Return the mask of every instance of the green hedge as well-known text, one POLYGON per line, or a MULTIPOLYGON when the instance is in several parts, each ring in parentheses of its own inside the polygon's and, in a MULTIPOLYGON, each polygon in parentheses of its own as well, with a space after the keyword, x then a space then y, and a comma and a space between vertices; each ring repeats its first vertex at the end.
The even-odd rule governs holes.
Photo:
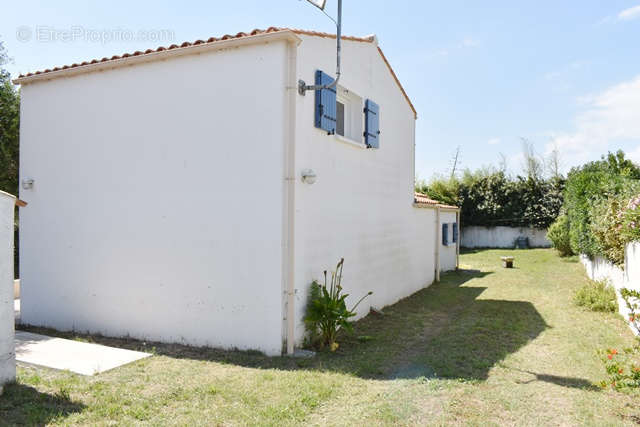
POLYGON ((633 202, 637 199, 640 205, 640 198, 635 198, 640 192, 640 169, 634 163, 627 159, 622 151, 604 156, 598 161, 590 162, 580 167, 573 168, 568 175, 564 195, 564 210, 566 217, 562 216, 550 227, 549 236, 555 246, 563 255, 578 254, 585 254, 591 257, 599 255, 616 264, 622 264, 624 260, 624 248, 629 241, 638 239, 640 235, 635 229, 636 215, 640 214, 633 202))
POLYGON ((474 172, 466 171, 461 179, 434 179, 428 184, 418 184, 417 190, 436 200, 461 207, 461 221, 463 225, 492 226, 531 226, 546 229, 558 215, 563 203, 562 194, 564 183, 563 178, 541 179, 520 177, 512 178, 501 171, 481 170, 474 172))

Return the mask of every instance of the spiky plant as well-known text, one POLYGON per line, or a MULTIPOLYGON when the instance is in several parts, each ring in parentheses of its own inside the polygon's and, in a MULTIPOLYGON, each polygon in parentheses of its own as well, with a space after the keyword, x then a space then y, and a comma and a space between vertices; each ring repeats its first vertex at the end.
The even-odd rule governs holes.
POLYGON ((304 320, 313 342, 313 337, 317 337, 316 342, 320 348, 328 346, 331 351, 335 351, 339 346, 336 340, 338 331, 342 329, 351 332, 353 328, 352 323, 349 319, 356 316, 355 309, 367 296, 372 295, 371 291, 364 295, 351 309, 347 309, 346 300, 349 294, 343 294, 342 277, 344 258, 341 258, 336 267, 335 271, 331 272, 331 279, 329 285, 327 285, 328 273, 324 270, 324 285, 314 280, 311 285, 310 296, 306 315, 304 320))

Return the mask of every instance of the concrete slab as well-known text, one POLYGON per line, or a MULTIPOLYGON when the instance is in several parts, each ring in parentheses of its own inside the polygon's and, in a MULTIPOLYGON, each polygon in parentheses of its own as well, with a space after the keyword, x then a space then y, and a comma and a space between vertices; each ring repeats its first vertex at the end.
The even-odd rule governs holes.
POLYGON ((76 373, 90 376, 151 356, 151 354, 65 339, 52 337, 17 330, 15 336, 16 360, 21 364, 30 365, 70 371, 76 373))

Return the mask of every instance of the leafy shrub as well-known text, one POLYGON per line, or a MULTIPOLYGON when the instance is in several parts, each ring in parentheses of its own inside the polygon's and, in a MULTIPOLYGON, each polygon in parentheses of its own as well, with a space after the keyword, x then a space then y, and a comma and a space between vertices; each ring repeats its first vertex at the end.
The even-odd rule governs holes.
POLYGON ((639 291, 623 288, 620 292, 621 296, 625 303, 629 311, 629 321, 632 327, 640 334, 640 293, 639 291))
POLYGON ((547 238, 551 241, 554 248, 559 251, 561 256, 568 256, 573 255, 571 248, 569 234, 569 222, 566 214, 561 214, 549 228, 547 234, 547 238))
POLYGON ((424 181, 421 181, 416 184, 416 191, 420 193, 425 194, 432 199, 436 200, 449 205, 458 205, 459 201, 460 181, 454 177, 453 178, 435 177, 428 184, 424 181))
POLYGON ((324 284, 322 285, 315 281, 311 284, 311 290, 306 315, 304 319, 312 346, 321 348, 327 345, 332 352, 339 348, 336 340, 338 331, 342 329, 350 332, 354 329, 349 319, 356 315, 354 309, 367 297, 373 293, 369 292, 364 296, 349 310, 346 305, 347 294, 342 294, 342 275, 344 259, 341 259, 338 263, 335 271, 331 273, 331 282, 327 287, 327 271, 324 271, 324 284))
POLYGON ((593 205, 590 212, 591 218, 590 231, 593 237, 595 252, 617 265, 624 265, 625 251, 625 247, 629 240, 627 234, 623 232, 625 219, 625 212, 629 198, 629 194, 634 194, 639 189, 638 184, 634 182, 630 182, 621 194, 608 197, 608 198, 598 202, 593 205))
POLYGON ((608 349, 602 353, 602 358, 608 377, 608 381, 602 381, 600 385, 604 388, 610 386, 614 389, 619 390, 627 388, 640 388, 640 344, 631 348, 625 349, 619 352, 615 349, 608 349))
POLYGON ((605 281, 599 281, 588 283, 577 291, 574 297, 574 301, 576 305, 587 308, 592 311, 605 312, 617 312, 618 308, 615 290, 605 281))
MULTIPOLYGON (((623 350, 619 352, 615 349, 608 349, 602 353, 602 359, 609 379, 600 383, 603 388, 610 386, 617 390, 628 388, 640 388, 640 339, 635 346, 623 350)), ((640 333, 640 291, 623 288, 620 293, 629 311, 629 323, 640 333)))
POLYGON ((622 232, 627 241, 640 241, 640 193, 631 198, 628 202, 622 214, 622 224, 623 222, 622 232))
POLYGON ((564 210, 568 216, 570 230, 569 234, 572 252, 594 256, 599 254, 599 247, 591 228, 591 224, 593 220, 594 206, 609 198, 620 194, 633 183, 640 179, 640 169, 632 162, 625 158, 623 151, 619 151, 615 154, 610 153, 599 161, 591 162, 571 170, 568 175, 564 192, 564 210))

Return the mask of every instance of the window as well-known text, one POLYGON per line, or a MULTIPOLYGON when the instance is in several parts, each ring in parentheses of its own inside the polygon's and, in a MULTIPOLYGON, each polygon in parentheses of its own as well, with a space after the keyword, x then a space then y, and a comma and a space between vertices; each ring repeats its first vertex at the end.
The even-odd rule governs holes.
POLYGON ((339 135, 344 136, 345 120, 344 114, 345 112, 345 108, 344 104, 338 101, 337 103, 336 128, 336 133, 339 135))
MULTIPOLYGON (((370 99, 363 103, 363 98, 343 87, 337 86, 315 90, 315 102, 314 119, 316 128, 324 130, 329 135, 334 135, 342 141, 357 145, 362 148, 369 148, 376 149, 380 148, 380 106, 370 99)), ((316 70, 315 79, 315 84, 322 86, 329 85, 335 81, 332 77, 320 70, 316 70)))
POLYGON ((342 87, 338 87, 337 93, 336 116, 336 134, 355 142, 362 144, 363 126, 363 103, 362 98, 342 87))

